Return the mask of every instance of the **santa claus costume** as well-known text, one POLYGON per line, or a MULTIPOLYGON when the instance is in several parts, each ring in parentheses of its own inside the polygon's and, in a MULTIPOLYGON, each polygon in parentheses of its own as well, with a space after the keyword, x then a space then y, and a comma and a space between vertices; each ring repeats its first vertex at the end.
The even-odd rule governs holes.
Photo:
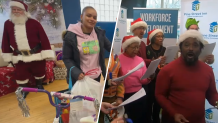
MULTIPOLYGON (((2 43, 2 56, 5 62, 13 62, 14 65, 15 63, 15 78, 17 83, 22 87, 26 87, 29 80, 29 78, 32 74, 35 77, 37 86, 39 89, 43 89, 42 82, 45 75, 45 71, 46 63, 45 59, 54 59, 54 53, 52 49, 51 51, 51 47, 47 36, 43 28, 39 22, 31 18, 30 19, 30 15, 28 11, 28 6, 24 3, 21 1, 12 0, 10 3, 10 7, 16 7, 20 8, 24 10, 24 15, 19 15, 21 16, 17 17, 12 13, 11 12, 10 19, 5 22, 4 27, 2 43)), ((28 93, 24 93, 25 98, 28 93)))

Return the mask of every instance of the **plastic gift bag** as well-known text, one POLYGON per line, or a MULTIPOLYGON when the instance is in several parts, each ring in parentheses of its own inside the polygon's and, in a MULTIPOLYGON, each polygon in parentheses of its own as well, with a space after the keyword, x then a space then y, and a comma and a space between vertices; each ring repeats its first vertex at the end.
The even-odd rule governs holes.
MULTIPOLYGON (((101 99, 102 89, 102 85, 98 82, 86 76, 85 75, 84 79, 80 80, 77 81, 74 85, 71 91, 72 96, 73 95, 77 95, 88 96, 97 99, 99 102, 101 99)), ((80 123, 80 119, 85 117, 92 116, 95 114, 96 114, 96 110, 94 106, 94 103, 90 101, 82 100, 71 100, 70 105, 71 105, 70 112, 70 123, 80 123)))

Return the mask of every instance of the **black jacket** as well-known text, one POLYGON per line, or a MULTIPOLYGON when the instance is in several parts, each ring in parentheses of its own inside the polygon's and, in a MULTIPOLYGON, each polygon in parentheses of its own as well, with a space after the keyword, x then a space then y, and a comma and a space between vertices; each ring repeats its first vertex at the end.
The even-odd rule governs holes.
MULTIPOLYGON (((164 55, 166 48, 162 46, 160 49, 161 50, 156 51, 153 49, 151 45, 148 45, 146 48, 146 53, 147 59, 151 59, 152 61, 153 58, 156 59, 161 56, 165 56, 164 55)), ((148 87, 148 90, 146 91, 150 91, 154 93, 155 89, 156 79, 158 74, 160 70, 157 68, 155 72, 155 78, 149 83, 147 87, 148 87)))
MULTIPOLYGON (((71 72, 72 82, 72 86, 77 81, 80 74, 81 73, 83 73, 80 67, 80 61, 79 50, 77 46, 77 41, 76 34, 70 31, 66 31, 66 33, 62 35, 63 39, 63 60, 67 69, 67 83, 69 83, 69 71, 72 66, 74 66, 74 67, 71 72)), ((106 71, 104 54, 104 49, 106 49, 109 53, 111 48, 111 43, 107 38, 105 35, 105 31, 99 28, 95 27, 95 31, 96 31, 99 42, 100 51, 99 56, 100 54, 99 63, 102 71, 102 75, 103 75, 105 79, 106 71)))

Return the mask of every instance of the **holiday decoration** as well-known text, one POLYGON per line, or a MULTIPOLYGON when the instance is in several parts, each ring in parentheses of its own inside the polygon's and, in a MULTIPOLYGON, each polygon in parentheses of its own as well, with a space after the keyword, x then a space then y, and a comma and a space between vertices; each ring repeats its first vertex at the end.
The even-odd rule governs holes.
POLYGON ((59 10, 63 9, 62 8, 61 0, 23 0, 23 2, 24 2, 28 5, 29 9, 29 11, 33 17, 34 16, 40 23, 42 20, 46 20, 48 24, 57 29, 60 25, 59 16, 59 10))
POLYGON ((2 1, 4 0, 0 0, 0 13, 2 13, 4 8, 3 9, 3 4, 2 1))
MULTIPOLYGON (((28 10, 31 14, 31 16, 40 22, 43 20, 46 20, 48 25, 52 26, 52 27, 57 29, 61 24, 59 17, 59 12, 62 8, 62 5, 61 0, 20 0, 27 4, 29 9, 28 10)), ((5 8, 10 0, 0 0, 0 13, 3 13, 5 10, 5 8)))
POLYGON ((6 5, 6 0, 0 0, 0 13, 3 13, 5 10, 6 6, 5 3, 6 5))

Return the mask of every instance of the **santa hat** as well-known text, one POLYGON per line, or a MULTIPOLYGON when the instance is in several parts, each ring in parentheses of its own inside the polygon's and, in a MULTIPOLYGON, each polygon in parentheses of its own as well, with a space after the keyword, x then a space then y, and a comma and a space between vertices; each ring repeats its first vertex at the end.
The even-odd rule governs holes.
POLYGON ((133 36, 131 35, 129 36, 125 36, 122 41, 122 47, 121 52, 124 52, 127 47, 131 44, 135 42, 141 43, 141 39, 137 36, 133 36))
POLYGON ((180 35, 179 40, 179 44, 184 41, 188 38, 195 38, 199 41, 202 42, 203 45, 204 43, 203 35, 198 31, 196 30, 188 30, 186 31, 182 34, 180 35))
POLYGON ((153 30, 149 32, 148 31, 147 41, 147 45, 149 45, 151 41, 151 40, 157 33, 162 32, 162 33, 164 32, 160 29, 155 29, 153 30))
POLYGON ((133 30, 137 28, 142 26, 143 27, 146 29, 147 29, 147 23, 141 20, 141 18, 139 18, 137 19, 131 23, 131 27, 130 28, 131 32, 133 32, 133 30))
POLYGON ((14 7, 12 6, 18 7, 24 10, 25 10, 25 14, 29 17, 31 16, 29 12, 28 13, 28 8, 27 4, 24 3, 24 2, 16 0, 12 0, 11 2, 10 0, 9 6, 12 7, 14 7))

